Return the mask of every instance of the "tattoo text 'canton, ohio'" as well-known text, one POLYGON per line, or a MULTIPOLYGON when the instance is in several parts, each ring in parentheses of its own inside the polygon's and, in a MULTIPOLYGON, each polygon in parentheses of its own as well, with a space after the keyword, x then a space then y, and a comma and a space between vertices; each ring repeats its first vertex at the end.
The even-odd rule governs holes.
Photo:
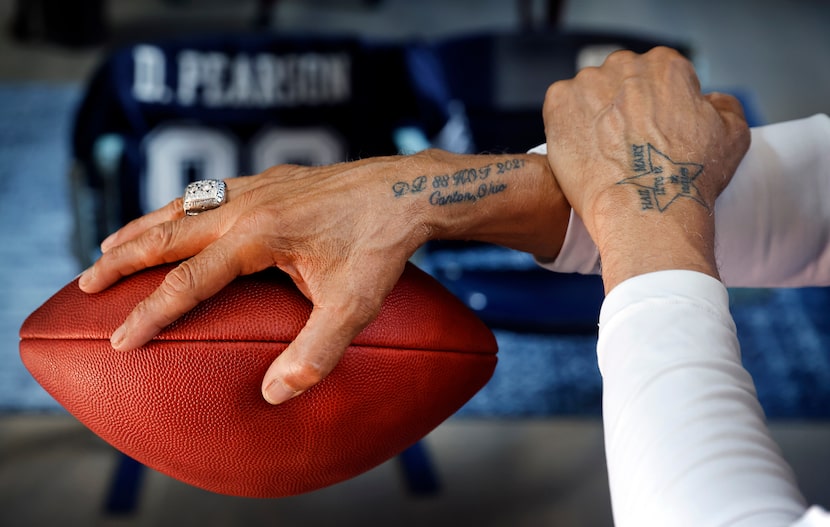
POLYGON ((431 176, 421 175, 410 181, 400 181, 391 186, 395 198, 429 192, 429 204, 436 206, 442 206, 467 202, 474 203, 488 196, 503 192, 507 187, 507 183, 493 180, 493 176, 500 175, 524 167, 525 159, 512 159, 504 161, 493 163, 477 168, 464 168, 452 174, 435 175, 431 176))
POLYGON ((636 175, 621 180, 616 184, 626 184, 635 186, 639 199, 640 209, 644 211, 651 210, 664 211, 673 203, 679 199, 689 199, 701 205, 708 210, 709 207, 694 181, 702 174, 704 168, 702 164, 688 162, 676 162, 647 142, 643 145, 631 144, 632 158, 632 170, 636 175))

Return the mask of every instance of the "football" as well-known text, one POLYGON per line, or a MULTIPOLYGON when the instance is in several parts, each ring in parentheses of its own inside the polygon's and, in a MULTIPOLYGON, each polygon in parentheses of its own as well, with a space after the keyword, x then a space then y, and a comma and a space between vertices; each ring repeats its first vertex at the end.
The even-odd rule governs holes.
POLYGON ((134 306, 158 286, 172 266, 155 267, 126 278, 102 293, 87 295, 73 281, 31 314, 21 327, 20 358, 36 380, 79 421, 116 448, 144 464, 177 479, 217 493, 251 497, 281 497, 315 490, 356 476, 402 452, 454 413, 487 382, 495 369, 497 345, 493 334, 469 309, 431 277, 409 263, 400 280, 385 301, 378 317, 356 337, 335 370, 315 387, 281 405, 271 406, 261 396, 260 387, 265 371, 303 327, 313 307, 283 272, 272 270, 240 278, 184 316, 142 348, 122 353, 112 349, 108 339, 134 306))

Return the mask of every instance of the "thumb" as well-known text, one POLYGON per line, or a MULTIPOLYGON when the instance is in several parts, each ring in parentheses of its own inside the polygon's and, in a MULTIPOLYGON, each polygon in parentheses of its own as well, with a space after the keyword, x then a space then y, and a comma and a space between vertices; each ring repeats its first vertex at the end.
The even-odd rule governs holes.
POLYGON ((354 337, 374 318, 374 314, 367 314, 360 316, 350 315, 341 309, 315 306, 305 326, 286 350, 275 359, 265 374, 262 385, 262 396, 271 404, 279 404, 300 394, 323 380, 338 364, 354 337))

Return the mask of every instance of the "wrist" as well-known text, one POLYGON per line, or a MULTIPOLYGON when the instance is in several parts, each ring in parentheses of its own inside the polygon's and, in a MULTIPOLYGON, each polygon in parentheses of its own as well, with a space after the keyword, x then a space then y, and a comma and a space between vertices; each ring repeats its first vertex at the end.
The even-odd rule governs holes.
POLYGON ((554 258, 561 248, 568 222, 570 207, 559 188, 544 156, 533 154, 483 155, 463 155, 432 149, 401 158, 401 169, 389 185, 394 200, 409 202, 408 207, 415 207, 429 239, 458 240, 472 240, 493 243, 535 254, 545 258, 554 258))
POLYGON ((610 192, 599 200, 595 209, 587 214, 591 219, 586 225, 599 250, 606 294, 624 280, 646 273, 665 270, 691 270, 701 272, 719 279, 714 250, 714 216, 710 210, 693 201, 679 202, 663 210, 643 208, 637 197, 623 189, 616 193, 610 192))

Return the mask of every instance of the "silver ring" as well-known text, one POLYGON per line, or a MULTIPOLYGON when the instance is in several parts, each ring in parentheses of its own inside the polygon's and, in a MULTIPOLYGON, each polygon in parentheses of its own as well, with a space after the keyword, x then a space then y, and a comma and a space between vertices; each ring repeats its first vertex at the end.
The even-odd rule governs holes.
POLYGON ((225 182, 221 180, 200 180, 187 185, 183 197, 183 208, 186 215, 196 215, 203 212, 217 208, 226 202, 227 195, 225 182))

